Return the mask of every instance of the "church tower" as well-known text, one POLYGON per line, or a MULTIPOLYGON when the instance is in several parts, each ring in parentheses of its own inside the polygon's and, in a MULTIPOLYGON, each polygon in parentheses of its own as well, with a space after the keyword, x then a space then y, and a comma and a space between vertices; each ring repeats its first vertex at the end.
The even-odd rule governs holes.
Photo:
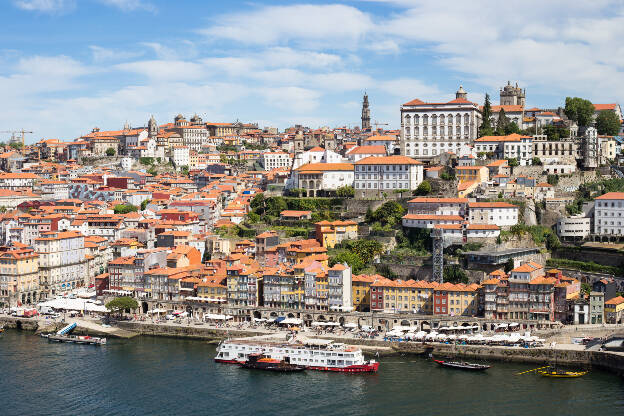
POLYGON ((158 134, 159 130, 158 124, 152 115, 148 122, 148 137, 152 138, 156 138, 158 134))
POLYGON ((504 87, 500 89, 500 105, 518 105, 525 106, 525 98, 526 90, 519 87, 516 81, 515 86, 511 85, 510 81, 508 81, 508 84, 504 87))
POLYGON ((464 87, 460 85, 460 86, 457 92, 456 93, 456 99, 460 99, 467 100, 467 92, 462 88, 464 87))
POLYGON ((370 112, 368 98, 367 94, 365 93, 363 98, 362 113, 361 119, 362 123, 362 130, 370 130, 371 126, 370 119, 370 112))

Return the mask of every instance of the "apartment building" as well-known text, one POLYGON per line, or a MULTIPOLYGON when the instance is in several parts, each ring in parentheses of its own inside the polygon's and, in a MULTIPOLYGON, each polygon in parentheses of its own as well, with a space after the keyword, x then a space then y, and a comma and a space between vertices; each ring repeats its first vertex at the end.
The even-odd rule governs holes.
POLYGON ((624 236, 624 192, 610 192, 596 198, 594 209, 594 233, 598 235, 609 236, 616 236, 620 237, 624 236))
POLYGON ((74 231, 59 232, 53 231, 44 233, 34 240, 34 249, 39 255, 40 280, 43 292, 47 295, 54 295, 66 292, 84 285, 89 275, 87 268, 87 260, 85 256, 85 244, 83 235, 74 231))
POLYGON ((423 164, 407 156, 382 156, 380 157, 372 156, 359 160, 355 164, 354 186, 356 197, 362 197, 379 196, 383 194, 402 189, 412 191, 416 189, 423 179, 423 164))

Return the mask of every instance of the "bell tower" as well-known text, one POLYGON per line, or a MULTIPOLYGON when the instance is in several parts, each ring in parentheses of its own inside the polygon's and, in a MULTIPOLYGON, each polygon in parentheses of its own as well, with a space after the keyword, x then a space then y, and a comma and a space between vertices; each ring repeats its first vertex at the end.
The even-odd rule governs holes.
POLYGON ((370 119, 370 112, 369 105, 368 96, 365 91, 365 93, 363 97, 362 114, 361 118, 362 124, 362 130, 370 130, 371 126, 370 119))

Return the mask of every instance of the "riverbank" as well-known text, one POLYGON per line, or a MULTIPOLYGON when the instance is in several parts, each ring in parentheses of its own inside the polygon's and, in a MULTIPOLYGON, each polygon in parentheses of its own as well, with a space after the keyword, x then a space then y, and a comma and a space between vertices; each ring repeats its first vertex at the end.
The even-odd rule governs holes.
MULTIPOLYGON (((308 337, 321 338, 360 347, 365 353, 382 356, 412 354, 418 355, 429 354, 446 357, 462 357, 468 359, 542 364, 555 362, 561 365, 584 367, 598 367, 622 376, 624 372, 624 353, 589 350, 578 344, 558 344, 554 347, 530 348, 475 345, 459 345, 429 342, 393 342, 380 339, 364 339, 353 336, 349 333, 341 334, 324 333, 320 335, 314 331, 305 331, 301 333, 308 337)), ((77 333, 120 338, 128 338, 136 335, 200 340, 212 343, 217 343, 226 338, 269 336, 283 335, 286 340, 287 330, 270 330, 263 328, 223 327, 212 327, 205 324, 199 325, 168 323, 158 323, 135 321, 120 321, 112 327, 107 328, 95 321, 80 318, 75 320, 78 324, 77 333)), ((2 316, 0 322, 4 327, 36 332, 45 332, 57 329, 63 324, 54 320, 10 317, 2 316)), ((568 339, 572 336, 571 330, 565 330, 563 334, 551 333, 550 336, 568 339)))

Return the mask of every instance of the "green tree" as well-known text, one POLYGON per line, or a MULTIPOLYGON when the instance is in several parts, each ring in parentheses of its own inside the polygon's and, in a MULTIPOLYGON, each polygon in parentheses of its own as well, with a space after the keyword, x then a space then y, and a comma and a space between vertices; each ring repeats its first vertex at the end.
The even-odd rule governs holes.
POLYGON ((414 191, 414 195, 421 196, 427 195, 431 193, 432 189, 431 185, 429 181, 424 180, 424 181, 420 183, 416 190, 414 191))
POLYGON ((405 212, 405 209, 402 205, 395 201, 386 202, 376 210, 372 214, 369 219, 371 223, 374 222, 378 222, 384 225, 388 225, 393 226, 401 222, 401 219, 405 212))
POLYGON ((522 133, 518 125, 515 121, 511 121, 513 122, 509 122, 505 127, 505 135, 516 134, 520 134, 522 133))
POLYGON ((355 195, 354 187, 347 185, 346 186, 340 187, 336 190, 336 196, 343 198, 353 198, 355 195))
POLYGON ((570 119, 576 122, 579 126, 584 127, 591 125, 595 109, 591 101, 576 97, 567 97, 565 101, 565 105, 564 114, 570 119))
POLYGON ((263 193, 257 193, 251 201, 250 204, 250 208, 256 213, 260 215, 264 214, 266 208, 266 204, 265 197, 263 193))
POLYGON ((542 165, 542 162, 540 158, 538 157, 533 157, 532 160, 532 165, 536 165, 537 166, 542 165))
POLYGON ((545 244, 546 248, 551 251, 554 250, 558 249, 561 245, 560 241, 556 234, 551 230, 550 229, 550 233, 547 234, 545 244))
POLYGON ((211 260, 211 254, 210 250, 206 249, 205 250, 202 259, 202 263, 205 263, 211 260))
POLYGON ((514 268, 514 260, 511 258, 506 261, 504 268, 505 273, 510 273, 514 268))
POLYGON ((125 214, 138 211, 138 207, 134 205, 130 204, 119 204, 114 206, 114 213, 117 214, 125 214))
POLYGON ((279 217, 281 212, 288 209, 288 204, 284 198, 277 196, 279 197, 271 197, 266 199, 266 210, 265 214, 275 217, 279 217))
POLYGON ((13 149, 18 150, 23 148, 23 144, 20 142, 13 142, 9 144, 9 147, 13 149))
POLYGON ((151 200, 149 199, 147 199, 142 201, 140 207, 141 211, 144 211, 151 200))
POLYGON ((496 125, 496 129, 495 134, 501 136, 506 134, 506 129, 510 122, 503 108, 501 108, 499 112, 498 119, 496 125))
POLYGON ((124 311, 129 312, 134 309, 138 309, 138 303, 134 298, 125 296, 123 297, 117 297, 106 304, 106 308, 110 310, 111 312, 116 313, 123 314, 124 311))
POLYGON ((587 283, 582 283, 581 286, 581 292, 582 292, 587 295, 589 295, 590 294, 592 289, 590 285, 587 283))
POLYGON ((620 129, 621 124, 619 119, 615 112, 611 111, 600 111, 596 119, 596 127, 598 134, 602 135, 606 135, 613 136, 617 135, 620 129))
POLYGON ((383 245, 379 242, 375 240, 369 239, 360 239, 358 240, 345 240, 343 245, 352 252, 358 255, 359 257, 367 262, 382 254, 383 252, 383 245))
POLYGON ((189 167, 187 165, 183 165, 182 167, 181 165, 181 172, 183 176, 189 176, 189 167))
POLYGON ((153 166, 151 167, 147 170, 147 174, 148 173, 153 176, 156 176, 158 172, 157 173, 157 169, 153 166))
POLYGON ((329 264, 332 268, 336 263, 346 263, 350 266, 352 270, 352 274, 359 274, 364 267, 364 261, 356 253, 349 251, 343 251, 335 256, 329 259, 329 264))
POLYGON ((258 214, 252 211, 250 211, 247 215, 247 219, 250 224, 254 224, 260 222, 261 218, 258 214))
POLYGON ((139 158, 139 163, 146 166, 150 166, 154 164, 154 158, 152 157, 143 157, 139 158))
POLYGON ((514 167, 519 166, 519 162, 518 162, 517 158, 509 158, 507 159, 509 167, 514 167))
POLYGON ((559 176, 555 174, 551 174, 547 175, 547 183, 554 186, 558 185, 559 181, 559 176))
POLYGON ((469 283, 469 279, 467 275, 464 270, 457 265, 454 264, 444 267, 443 278, 444 282, 454 283, 452 284, 462 283, 466 284, 469 283))
POLYGON ((110 147, 105 151, 106 155, 110 157, 115 156, 116 152, 114 148, 110 147))
POLYGON ((482 112, 482 123, 479 129, 479 137, 486 136, 490 136, 494 134, 494 130, 491 123, 492 112, 491 108, 491 104, 489 94, 486 93, 485 100, 482 112))

